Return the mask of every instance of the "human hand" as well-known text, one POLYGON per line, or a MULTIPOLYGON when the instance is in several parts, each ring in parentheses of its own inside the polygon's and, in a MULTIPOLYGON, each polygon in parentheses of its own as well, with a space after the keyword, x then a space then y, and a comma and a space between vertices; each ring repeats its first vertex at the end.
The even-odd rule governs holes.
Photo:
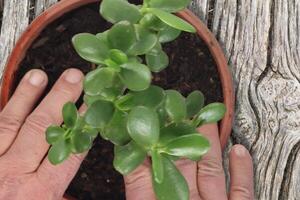
MULTIPOLYGON (((227 196, 225 181, 225 177, 222 165, 222 159, 220 143, 218 133, 218 128, 216 124, 212 124, 208 125, 205 125, 199 128, 199 131, 209 139, 211 143, 211 148, 207 155, 204 156, 201 161, 197 163, 189 160, 179 160, 176 164, 185 177, 188 183, 190 191, 190 200, 254 200, 253 183, 253 170, 251 157, 247 150, 241 145, 236 145, 232 147, 230 154, 230 171, 231 181, 229 194, 227 196)), ((126 196, 128 200, 155 200, 155 196, 152 188, 151 169, 148 159, 143 164, 125 178, 126 196)))
POLYGON ((82 91, 82 85, 83 75, 80 71, 73 69, 69 69, 61 76, 52 89, 35 109, 35 105, 42 94, 47 84, 47 77, 45 73, 39 70, 33 70, 27 73, 19 85, 11 99, 0 114, 0 199, 11 200, 44 200, 61 199, 70 182, 75 175, 85 155, 73 155, 65 162, 57 166, 52 165, 45 157, 49 148, 45 138, 45 131, 48 126, 53 124, 60 125, 62 122, 62 116, 61 111, 64 104, 70 101, 75 102, 79 97, 82 91))

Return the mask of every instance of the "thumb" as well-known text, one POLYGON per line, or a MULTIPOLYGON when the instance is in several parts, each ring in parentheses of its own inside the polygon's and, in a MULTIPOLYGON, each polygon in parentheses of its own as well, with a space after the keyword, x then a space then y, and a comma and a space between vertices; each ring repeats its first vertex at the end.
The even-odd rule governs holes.
POLYGON ((142 200, 140 199, 147 200, 156 200, 155 195, 152 186, 152 182, 151 167, 150 160, 147 158, 142 165, 141 165, 131 173, 128 175, 124 177, 125 183, 126 195, 126 199, 129 200, 142 200))

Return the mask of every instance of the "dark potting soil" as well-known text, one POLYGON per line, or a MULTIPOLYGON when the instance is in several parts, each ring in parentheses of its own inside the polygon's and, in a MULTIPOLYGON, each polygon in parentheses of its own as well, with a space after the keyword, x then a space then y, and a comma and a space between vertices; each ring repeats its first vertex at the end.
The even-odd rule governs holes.
MULTIPOLYGON (((90 71, 92 66, 77 55, 72 46, 71 39, 73 35, 83 32, 96 33, 104 31, 112 26, 101 18, 98 11, 99 3, 83 7, 65 15, 48 26, 36 40, 28 51, 16 74, 16 86, 27 71, 34 68, 43 70, 48 74, 49 80, 48 91, 64 70, 71 67, 75 67, 86 73, 90 71)), ((223 100, 220 83, 216 66, 208 49, 203 41, 193 34, 183 33, 177 40, 163 46, 170 58, 170 67, 162 72, 155 74, 153 79, 154 83, 161 86, 166 89, 175 89, 186 95, 195 90, 200 90, 205 94, 207 103, 223 100)), ((119 173, 114 170, 112 165, 113 157, 113 146, 108 142, 98 138, 95 143, 88 156, 84 161, 79 171, 69 187, 67 193, 77 198, 86 200, 93 199, 114 200, 125 199, 124 185, 122 177, 119 173)))

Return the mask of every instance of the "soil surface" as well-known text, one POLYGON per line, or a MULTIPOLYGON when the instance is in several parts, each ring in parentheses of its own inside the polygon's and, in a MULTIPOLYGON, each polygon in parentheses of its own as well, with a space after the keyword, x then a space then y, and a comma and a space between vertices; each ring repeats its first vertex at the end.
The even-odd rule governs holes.
MULTIPOLYGON (((96 33, 104 31, 112 26, 101 18, 98 11, 99 4, 95 3, 78 9, 64 16, 47 27, 36 41, 34 42, 20 66, 20 68, 16 75, 16 85, 27 71, 34 68, 45 70, 49 77, 49 83, 46 93, 64 70, 71 67, 75 67, 86 73, 91 70, 91 64, 81 59, 74 50, 71 43, 71 39, 75 34, 83 32, 96 33)), ((222 95, 220 82, 215 64, 209 51, 203 41, 195 35, 191 34, 183 33, 177 40, 164 46, 165 51, 167 52, 170 58, 170 67, 164 71, 154 75, 154 83, 166 89, 177 89, 185 95, 195 90, 200 90, 205 94, 207 103, 223 100, 222 95)), ((98 138, 88 156, 83 163, 79 171, 66 192, 78 199, 91 200, 95 199, 112 200, 118 200, 125 199, 124 186, 123 180, 121 175, 113 169, 112 163, 113 159, 113 146, 108 142, 98 138)))

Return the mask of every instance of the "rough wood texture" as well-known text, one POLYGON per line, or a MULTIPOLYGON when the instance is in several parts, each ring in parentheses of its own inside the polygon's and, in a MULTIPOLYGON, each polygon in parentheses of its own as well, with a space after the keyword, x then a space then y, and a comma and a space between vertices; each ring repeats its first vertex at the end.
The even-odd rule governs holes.
MULTIPOLYGON (((293 200, 300 199, 300 133, 299 129, 300 123, 300 30, 300 0, 285 1, 279 0, 194 0, 189 7, 204 21, 207 22, 218 39, 221 43, 230 63, 235 83, 237 100, 236 115, 233 134, 231 139, 232 143, 242 143, 251 151, 255 164, 255 181, 256 199, 265 200, 293 200)), ((7 57, 16 40, 27 25, 29 20, 29 0, 4 0, 4 16, 0 39, 0 65, 1 73, 7 57)), ((57 0, 35 0, 35 11, 37 15, 57 0)))
POLYGON ((35 16, 37 16, 41 13, 46 9, 57 2, 59 0, 36 0, 35 5, 35 16))
POLYGON ((215 0, 212 30, 222 44, 230 63, 235 81, 237 102, 236 117, 232 139, 236 143, 242 143, 250 150, 255 162, 255 179, 256 199, 267 200, 287 199, 292 200, 300 199, 300 132, 299 128, 300 124, 300 67, 300 1, 264 0, 254 0, 250 1, 242 0, 215 0))

